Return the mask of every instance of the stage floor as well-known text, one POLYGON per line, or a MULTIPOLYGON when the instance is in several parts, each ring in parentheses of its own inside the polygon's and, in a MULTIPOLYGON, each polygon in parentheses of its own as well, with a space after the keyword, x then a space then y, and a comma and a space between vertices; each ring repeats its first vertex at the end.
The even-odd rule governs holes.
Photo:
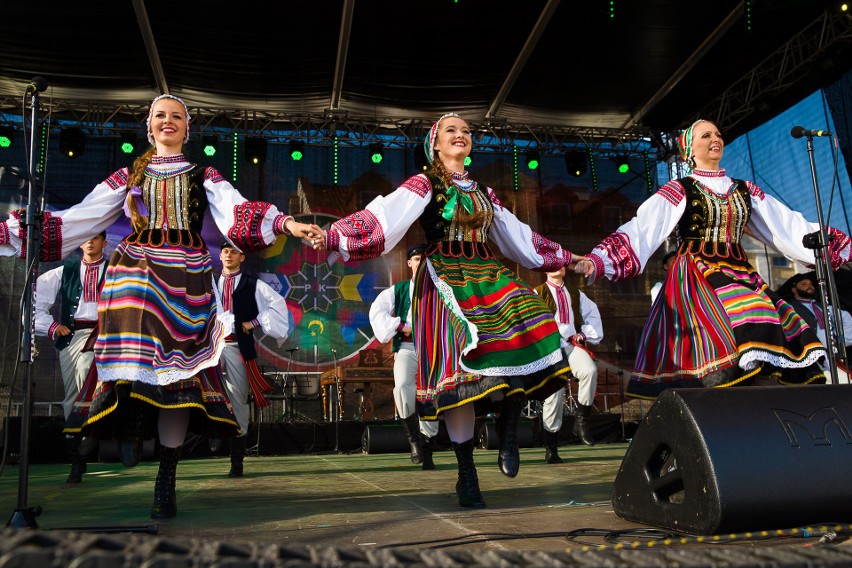
MULTIPOLYGON (((476 450, 475 457, 487 509, 473 510, 459 508, 454 491, 456 472, 454 455, 449 450, 435 453, 436 471, 424 471, 409 462, 407 454, 368 455, 363 453, 246 457, 244 479, 228 479, 228 458, 186 459, 179 464, 177 490, 178 516, 158 523, 158 538, 174 542, 254 543, 296 549, 331 547, 360 552, 440 550, 471 555, 544 554, 546 558, 582 560, 628 553, 638 561, 667 564, 676 556, 681 565, 718 565, 702 556, 707 545, 695 539, 669 544, 658 541, 661 531, 643 535, 630 530, 653 528, 622 520, 614 514, 610 502, 613 481, 627 444, 602 444, 592 447, 572 445, 559 448, 565 464, 545 465, 542 448, 523 449, 521 472, 514 480, 501 475, 496 465, 496 450, 476 450), (601 551, 589 552, 600 544, 608 547, 601 551), (697 559, 692 564, 684 553, 697 559)), ((76 528, 150 525, 149 515, 157 464, 151 460, 130 469, 114 463, 92 463, 81 485, 66 485, 67 464, 31 464, 27 505, 43 507, 37 520, 41 534, 64 536, 76 528)), ((728 542, 725 538, 710 551, 724 565, 754 564, 754 553, 790 556, 805 552, 820 565, 833 564, 819 554, 832 554, 852 565, 852 549, 842 536, 829 546, 815 547, 816 538, 740 538, 728 542)), ((17 505, 19 468, 9 465, 0 478, 0 507, 9 520, 17 505)), ((3 541, 10 542, 10 531, 5 531, 3 541)), ((776 558, 771 565, 787 565, 776 558)))

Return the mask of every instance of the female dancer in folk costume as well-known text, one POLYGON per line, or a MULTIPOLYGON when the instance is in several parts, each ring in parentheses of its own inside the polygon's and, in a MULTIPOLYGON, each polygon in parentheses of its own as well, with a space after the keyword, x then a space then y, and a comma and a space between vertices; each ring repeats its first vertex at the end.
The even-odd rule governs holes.
MULTIPOLYGON (((108 227, 125 212, 131 219, 133 232, 116 247, 108 266, 99 306, 98 336, 94 346, 97 380, 91 374, 66 425, 66 431, 96 437, 117 435, 120 439, 120 457, 127 466, 139 462, 144 433, 158 431, 161 447, 152 518, 167 518, 176 515, 175 476, 180 450, 188 428, 213 436, 232 436, 239 431, 233 412, 215 371, 223 344, 223 330, 216 317, 217 307, 210 254, 200 235, 205 211, 209 205, 218 228, 243 250, 255 250, 271 245, 280 233, 305 238, 320 234, 320 228, 299 223, 267 203, 246 201, 215 169, 199 167, 185 159, 181 151, 188 138, 190 118, 183 100, 166 94, 153 100, 147 121, 149 141, 153 146, 136 160, 132 168, 119 170, 99 185, 79 204, 57 213, 44 213, 42 260, 56 260, 74 250, 87 239, 108 227)), ((10 255, 23 249, 21 220, 16 214, 0 225, 0 251, 10 255)))
POLYGON ((573 264, 578 259, 557 244, 538 235, 502 206, 492 189, 475 183, 464 170, 464 160, 471 152, 472 141, 469 125, 456 114, 445 114, 433 125, 425 140, 425 151, 432 166, 428 173, 414 176, 388 196, 375 198, 365 209, 333 223, 326 233, 327 248, 340 254, 345 261, 357 261, 385 254, 402 239, 412 224, 419 219, 429 243, 415 277, 412 312, 415 347, 419 361, 417 396, 418 413, 426 420, 443 415, 457 457, 459 473, 456 490, 461 506, 484 507, 473 459, 475 415, 499 410, 498 430, 501 441, 497 464, 509 478, 518 474, 519 462, 516 429, 526 395, 541 400, 565 385, 570 370, 560 347, 560 336, 553 316, 536 294, 493 255, 490 242, 495 242, 507 257, 528 268, 546 271, 573 264))
MULTIPOLYGON (((740 241, 746 232, 797 262, 813 262, 813 252, 802 245, 802 236, 818 230, 818 226, 761 191, 753 182, 729 178, 720 166, 724 144, 716 124, 699 119, 679 137, 681 155, 693 172, 687 177, 667 183, 637 209, 637 216, 604 240, 577 269, 589 276, 620 280, 640 273, 653 253, 677 226, 681 243, 642 334, 635 370, 628 387, 629 396, 652 399, 668 387, 720 387, 751 384, 756 376, 776 378, 782 385, 821 382, 825 379, 816 362, 826 354, 817 337, 789 304, 774 294, 749 262, 740 241)), ((834 269, 851 259, 850 237, 831 227, 830 261, 834 269)))

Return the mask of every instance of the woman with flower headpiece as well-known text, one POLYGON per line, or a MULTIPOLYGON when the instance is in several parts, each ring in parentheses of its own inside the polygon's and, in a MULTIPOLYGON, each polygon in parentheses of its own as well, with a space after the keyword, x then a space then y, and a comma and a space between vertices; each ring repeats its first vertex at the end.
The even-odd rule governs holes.
MULTIPOLYGON (((64 257, 92 235, 104 230, 125 213, 131 220, 132 233, 117 246, 109 262, 99 303, 97 339, 94 345, 96 372, 92 371, 77 400, 65 432, 81 432, 90 438, 118 436, 120 457, 126 465, 135 465, 140 459, 142 438, 157 431, 160 443, 160 468, 156 479, 152 518, 168 518, 176 515, 175 478, 179 453, 188 429, 214 437, 230 437, 239 431, 229 402, 215 370, 223 345, 223 326, 216 318, 217 304, 210 253, 200 235, 205 211, 209 207, 220 231, 242 250, 258 250, 274 243, 278 234, 286 234, 308 239, 322 235, 319 227, 300 224, 268 203, 248 201, 214 169, 201 167, 187 161, 182 152, 189 135, 190 116, 182 99, 163 94, 152 101, 147 121, 147 137, 152 146, 136 160, 131 168, 121 168, 98 186, 79 204, 61 212, 44 213, 41 258, 46 262, 64 257)), ((0 254, 11 255, 23 250, 24 231, 19 214, 0 224, 0 254)))
POLYGON ((463 168, 473 144, 468 124, 456 114, 445 114, 431 127, 423 147, 432 166, 428 172, 411 177, 390 195, 377 198, 363 210, 333 223, 326 233, 327 248, 347 261, 358 261, 386 254, 404 237, 410 226, 419 219, 429 244, 414 279, 412 310, 414 343, 418 358, 417 408, 422 419, 433 420, 443 416, 458 462, 457 498, 462 507, 485 507, 473 459, 475 416, 499 411, 497 426, 500 442, 498 465, 505 476, 516 477, 519 467, 517 425, 526 396, 542 400, 566 384, 570 369, 560 347, 560 335, 551 312, 530 288, 497 260, 490 246, 494 241, 505 256, 528 268, 547 271, 575 264, 578 257, 534 232, 503 207, 493 190, 475 182, 463 168))
MULTIPOLYGON (((752 384, 757 377, 776 378, 781 385, 825 382, 817 361, 827 354, 817 337, 789 304, 772 292, 750 263, 740 241, 745 232, 802 264, 813 262, 813 252, 802 245, 802 237, 820 228, 762 191, 752 182, 729 178, 720 166, 725 144, 715 123, 698 119, 679 137, 680 153, 692 172, 686 177, 668 182, 638 208, 637 216, 603 240, 577 269, 592 279, 603 276, 615 282, 639 274, 658 247, 677 227, 680 245, 641 336, 635 369, 627 389, 630 396, 652 399, 668 387, 721 387, 752 384)), ((833 269, 851 260, 850 238, 835 228, 828 228, 832 239, 829 249, 833 269)))

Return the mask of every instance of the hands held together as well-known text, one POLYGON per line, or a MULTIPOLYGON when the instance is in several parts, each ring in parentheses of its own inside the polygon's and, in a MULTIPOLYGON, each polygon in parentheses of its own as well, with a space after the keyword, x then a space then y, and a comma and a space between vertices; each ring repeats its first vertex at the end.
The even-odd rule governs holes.
POLYGON ((574 255, 571 262, 567 267, 576 274, 579 274, 587 278, 595 278, 595 267, 592 261, 587 257, 580 255, 574 255))
POLYGON ((326 241, 325 232, 318 225, 301 223, 290 217, 285 223, 287 230, 293 235, 300 238, 315 250, 325 250, 326 246, 326 241))

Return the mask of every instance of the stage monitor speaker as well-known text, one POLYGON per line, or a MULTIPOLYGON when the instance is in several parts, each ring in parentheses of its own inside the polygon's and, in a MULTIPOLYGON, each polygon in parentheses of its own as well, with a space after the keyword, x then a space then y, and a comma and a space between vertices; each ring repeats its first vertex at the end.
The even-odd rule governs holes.
POLYGON ((612 504, 617 515, 628 520, 692 534, 707 535, 852 521, 852 484, 849 477, 852 452, 852 386, 815 386, 708 389, 672 389, 664 392, 653 404, 629 446, 614 482, 612 504))
POLYGON ((368 425, 364 430, 362 437, 362 449, 365 453, 372 454, 378 454, 410 452, 411 448, 408 439, 407 431, 400 425, 368 425))

